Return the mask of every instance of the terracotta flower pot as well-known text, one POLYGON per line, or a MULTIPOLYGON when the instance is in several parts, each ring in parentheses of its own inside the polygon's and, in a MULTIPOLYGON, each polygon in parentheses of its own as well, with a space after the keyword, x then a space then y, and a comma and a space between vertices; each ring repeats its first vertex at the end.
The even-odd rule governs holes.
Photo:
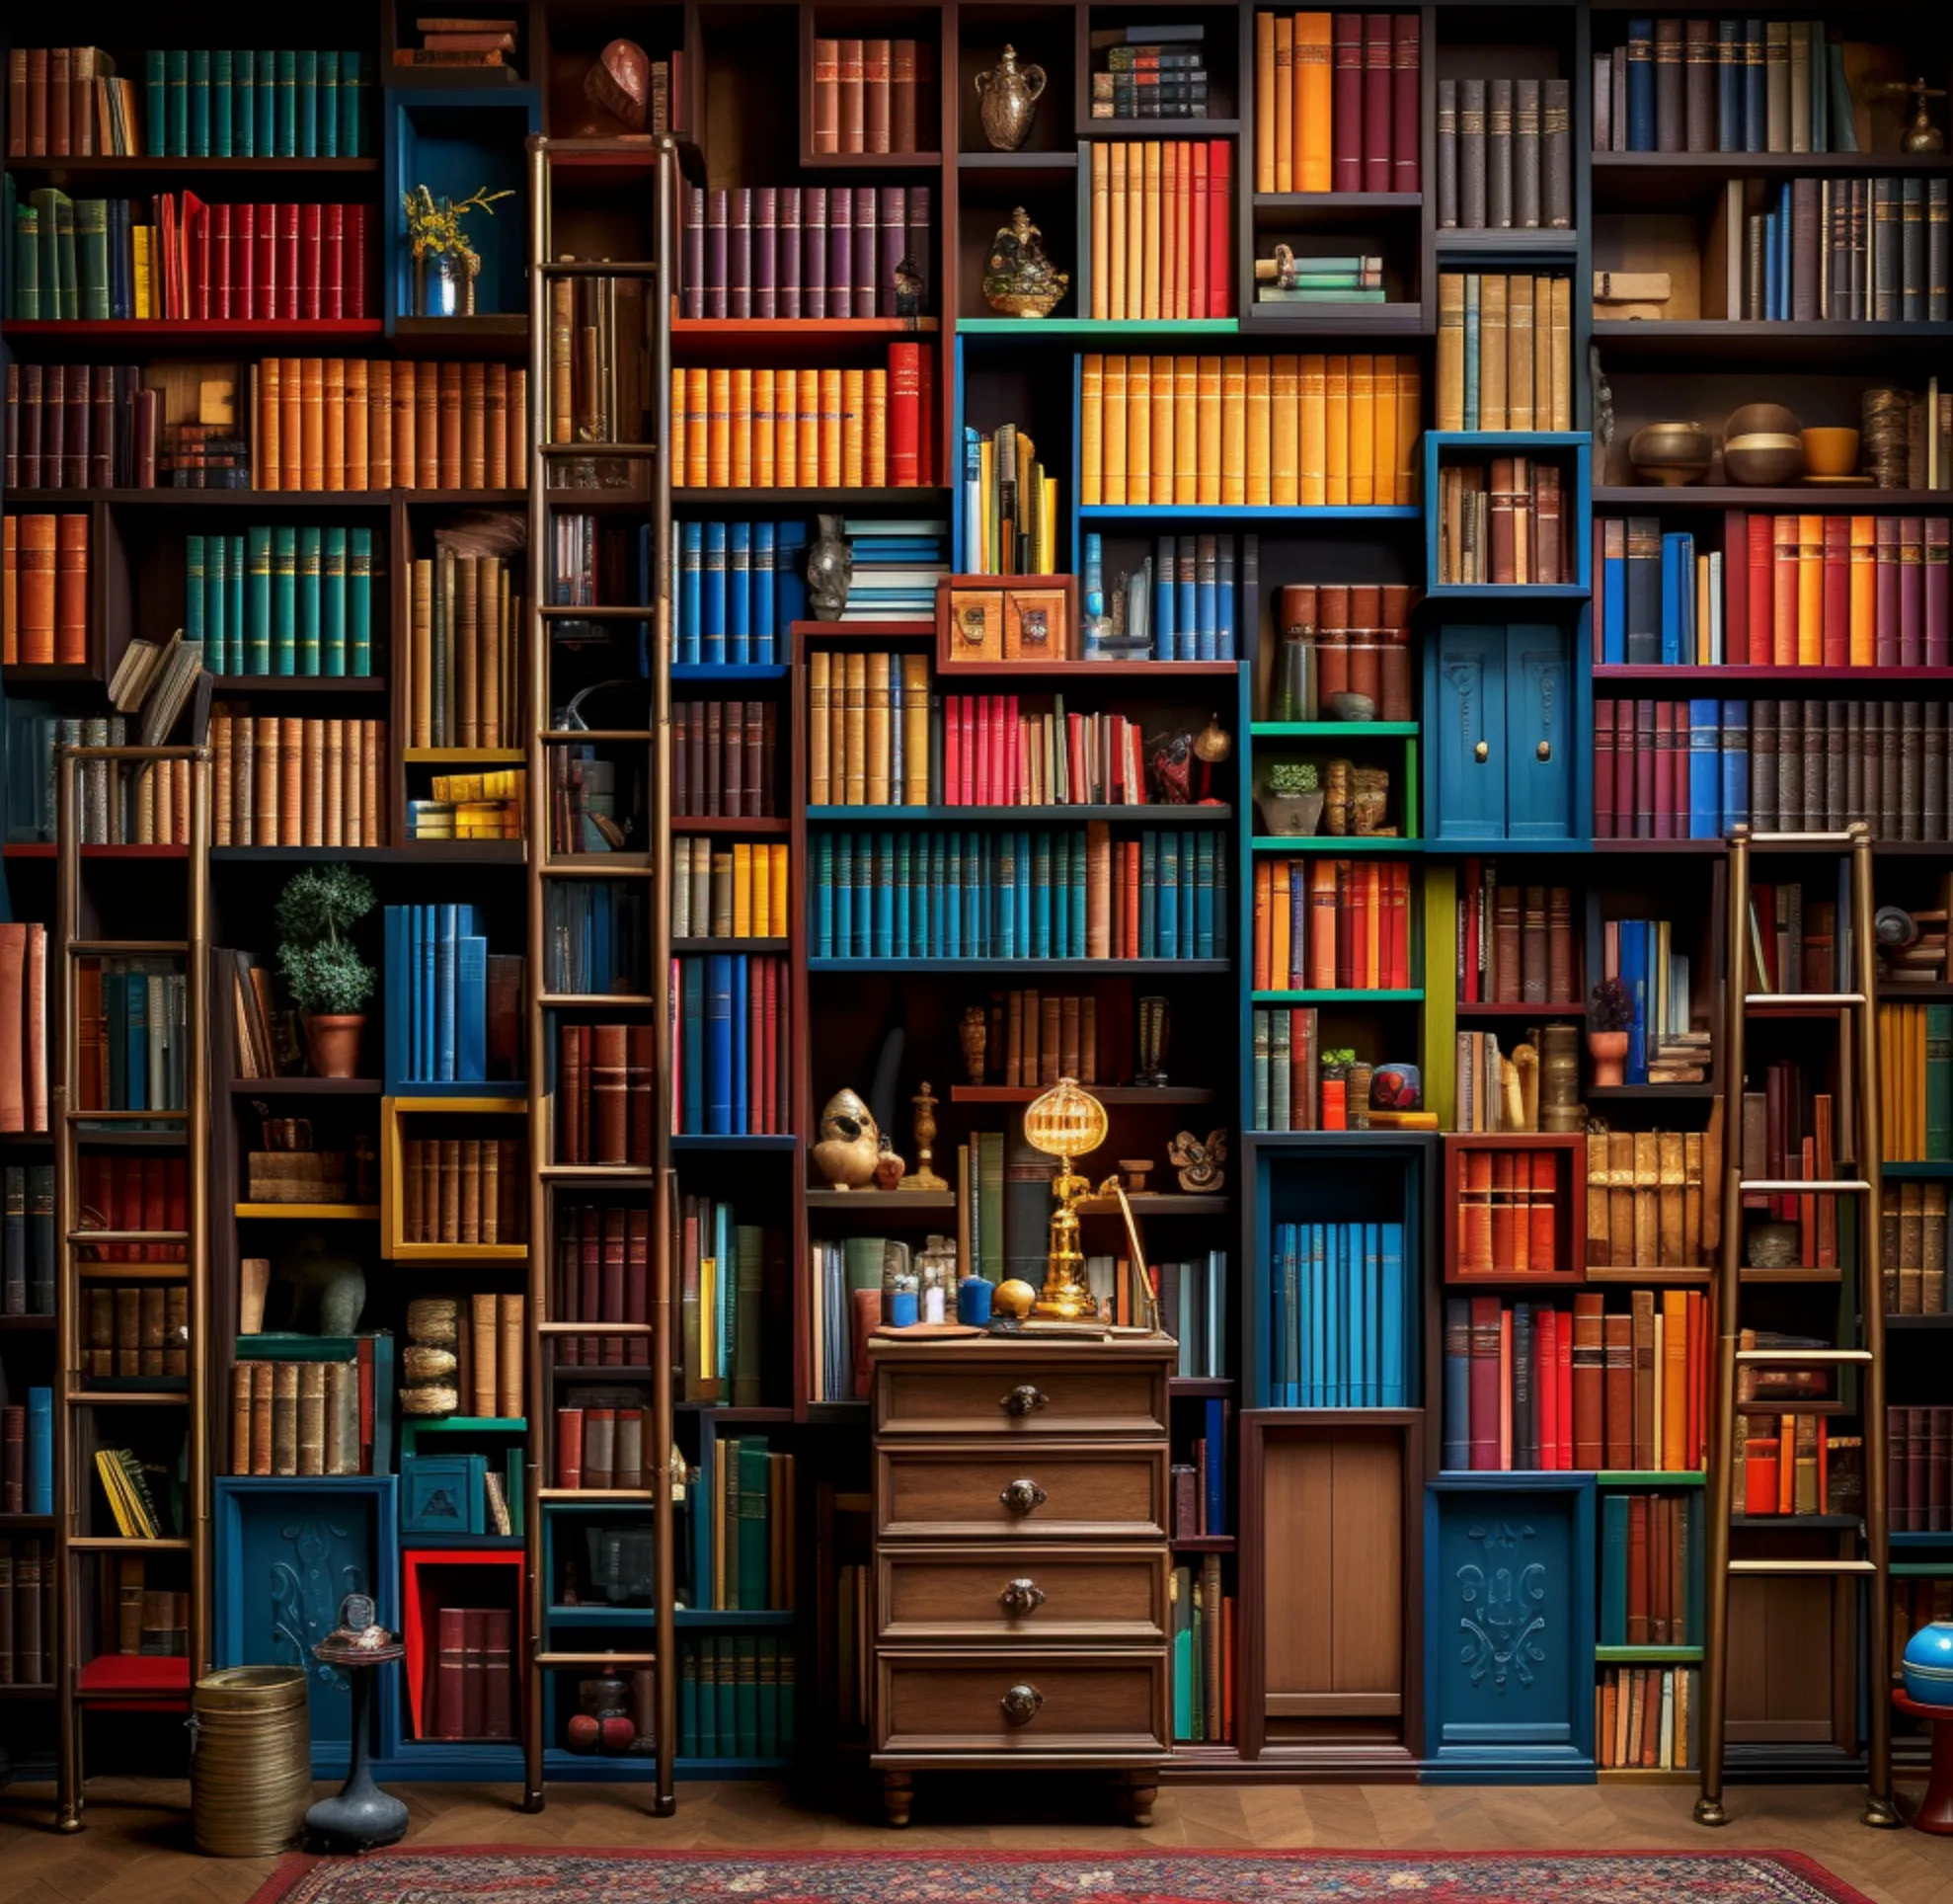
POLYGON ((357 1076, 361 1037, 367 1020, 365 1014, 308 1014, 304 1021, 309 1057, 315 1074, 327 1078, 350 1078, 357 1076))
POLYGON ((1590 1031, 1586 1039, 1592 1066, 1591 1085, 1603 1088, 1622 1085, 1625 1081, 1625 1065, 1630 1035, 1624 1030, 1613 1031, 1590 1031))

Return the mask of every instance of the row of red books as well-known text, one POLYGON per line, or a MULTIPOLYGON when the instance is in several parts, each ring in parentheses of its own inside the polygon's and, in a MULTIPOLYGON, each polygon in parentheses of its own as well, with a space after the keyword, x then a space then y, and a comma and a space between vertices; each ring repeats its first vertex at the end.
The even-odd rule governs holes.
MULTIPOLYGON (((651 1210, 643 1206, 558 1205, 556 1216, 554 1278, 549 1317, 556 1322, 607 1322, 644 1324, 647 1316, 651 1210)), ((555 1360, 558 1365, 647 1365, 650 1339, 645 1335, 593 1334, 554 1337, 555 1360)))
POLYGON ((1462 1184, 1458 1191, 1455 1215, 1457 1270, 1464 1275, 1545 1274, 1561 1267, 1556 1250, 1558 1155, 1555 1151, 1472 1149, 1462 1153, 1462 1184))
MULTIPOLYGON (((118 1232, 187 1232, 187 1163, 185 1157, 122 1151, 108 1153, 84 1150, 79 1159, 81 1202, 74 1228, 118 1232)), ((183 1240, 90 1244, 94 1261, 183 1262, 187 1254, 183 1240)))
POLYGON ((557 1162, 649 1167, 652 1161, 652 1102, 653 1027, 645 1023, 633 1025, 564 1025, 560 1030, 557 1099, 557 1162))
POLYGON ((429 1663, 430 1683, 424 1709, 431 1716, 426 1737, 440 1739, 513 1739, 513 1613, 509 1609, 441 1607, 436 1620, 437 1649, 429 1663))
POLYGON ((253 204, 208 203, 189 191, 156 197, 157 258, 154 314, 163 320, 260 320, 368 318, 367 207, 356 203, 253 204))

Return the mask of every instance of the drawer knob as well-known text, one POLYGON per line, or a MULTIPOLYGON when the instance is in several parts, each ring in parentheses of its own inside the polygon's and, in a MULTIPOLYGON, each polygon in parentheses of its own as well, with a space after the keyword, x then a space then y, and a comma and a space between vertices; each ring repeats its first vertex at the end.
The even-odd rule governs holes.
POLYGON ((1045 1490, 1030 1478, 1019 1478, 1008 1483, 1000 1492, 1000 1501, 1012 1514, 1025 1515, 1044 1504, 1048 1498, 1045 1490))
POLYGON ((1027 1683, 1019 1683, 1010 1687, 1000 1700, 1000 1706, 1007 1720, 1018 1726, 1027 1723, 1036 1716, 1044 1702, 1043 1695, 1033 1686, 1027 1683))
POLYGON ((999 1400, 1000 1407, 1010 1416, 1023 1417, 1045 1408, 1048 1401, 1046 1394, 1031 1384, 1023 1384, 1014 1388, 999 1400))
POLYGON ((1047 1594, 1027 1577, 1010 1580, 998 1594, 999 1604, 1006 1615, 1012 1618, 1027 1617, 1046 1602, 1047 1594))

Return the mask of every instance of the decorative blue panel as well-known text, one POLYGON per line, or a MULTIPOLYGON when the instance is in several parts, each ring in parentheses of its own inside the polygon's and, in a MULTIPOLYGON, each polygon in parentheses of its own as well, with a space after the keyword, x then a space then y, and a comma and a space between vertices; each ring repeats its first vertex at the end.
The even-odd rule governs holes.
MULTIPOLYGON (((219 1584, 214 1654, 216 1665, 273 1664, 302 1665, 308 1673, 309 1723, 315 1773, 344 1772, 351 1740, 350 1690, 344 1673, 315 1662, 310 1648, 334 1627, 343 1595, 361 1591, 375 1597, 383 1625, 399 1627, 396 1480, 390 1475, 313 1479, 221 1477, 216 1484, 215 1551, 219 1584)), ((398 1670, 382 1668, 376 1713, 388 1712, 397 1699, 398 1670)))
POLYGON ((1508 835, 1515 839, 1568 839, 1575 835, 1573 792, 1576 749, 1576 711, 1570 656, 1572 630, 1548 625, 1515 625, 1507 629, 1506 679, 1508 835))
POLYGON ((1594 1488, 1591 1474, 1450 1476, 1426 1488, 1426 1778, 1437 1782, 1588 1782, 1593 1778, 1594 1582, 1594 1488))
POLYGON ((1447 840, 1495 840, 1505 837, 1507 790, 1503 763, 1507 753, 1505 669, 1506 631, 1503 626, 1445 626, 1433 645, 1426 718, 1435 731, 1435 767, 1431 781, 1435 810, 1426 829, 1430 837, 1447 840))

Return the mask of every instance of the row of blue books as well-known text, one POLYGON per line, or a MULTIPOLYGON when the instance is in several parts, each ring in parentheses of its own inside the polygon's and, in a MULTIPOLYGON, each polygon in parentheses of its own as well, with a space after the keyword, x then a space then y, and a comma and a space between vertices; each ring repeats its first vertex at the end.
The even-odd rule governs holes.
POLYGON ((1233 661, 1236 654, 1236 632, 1259 588, 1258 536, 1243 536, 1238 556, 1233 537, 1208 534, 1157 537, 1155 552, 1125 576, 1121 600, 1108 604, 1101 534, 1086 534, 1081 585, 1087 656, 1133 653, 1159 661, 1233 661), (1107 646, 1107 632, 1116 629, 1113 645, 1107 646))
POLYGON ((648 940, 645 889, 619 880, 553 880, 545 883, 544 991, 579 996, 645 993, 645 950, 648 940))
POLYGON ((849 585, 841 617, 844 622, 934 618, 937 585, 950 574, 950 524, 943 520, 881 521, 849 518, 842 524, 852 557, 849 585))
POLYGON ((673 1084, 678 1133, 717 1136, 785 1135, 790 1129, 790 985, 786 959, 776 954, 714 954, 673 959, 673 998, 679 1029, 673 1084))
POLYGON ((0 1510, 8 1514, 51 1515, 53 1511, 52 1466, 54 1431, 51 1387, 30 1387, 24 1410, 6 1409, 8 1435, 18 1423, 24 1446, 18 1457, 12 1447, 5 1449, 6 1492, 0 1495, 0 1510), (18 1488, 19 1498, 10 1498, 18 1488))
POLYGON ((284 50, 147 50, 144 55, 146 124, 139 136, 131 126, 123 150, 153 157, 284 157, 317 158, 367 156, 361 144, 361 96, 372 84, 367 54, 359 51, 284 50))
POLYGON ((387 906, 384 914, 386 1082, 390 1091, 402 1083, 486 1081, 488 1077, 488 943, 485 926, 475 905, 387 906))
POLYGON ((771 665, 788 660, 791 623, 808 617, 804 566, 810 526, 804 521, 685 521, 675 526, 677 595, 674 658, 679 664, 771 665))
POLYGON ((162 1111, 187 1108, 188 978, 167 959, 141 957, 101 960, 101 993, 108 1052, 108 1103, 83 1109, 162 1111))
POLYGON ((185 639, 204 644, 205 667, 215 675, 368 676, 372 674, 373 531, 337 525, 255 525, 241 533, 186 536, 185 639))
MULTIPOLYGON (((1692 962, 1688 954, 1672 949, 1675 932, 1669 920, 1623 919, 1604 924, 1602 953, 1603 977, 1618 977, 1634 1006, 1628 1032, 1625 1079, 1628 1084, 1689 1080, 1650 1075, 1650 1066, 1701 1064, 1707 1052, 1691 1053, 1692 962)), ((1706 1033, 1696 1041, 1706 1048, 1706 1033)))
POLYGON ((1724 555, 1721 551, 1705 552, 1706 570, 1699 570, 1693 532, 1662 532, 1658 517, 1627 517, 1620 536, 1604 535, 1600 570, 1599 621, 1602 664, 1634 666, 1719 664, 1725 660, 1722 623, 1724 555), (1708 623, 1704 629, 1697 609, 1705 592, 1708 623), (1707 581, 1706 592, 1698 591, 1698 579, 1707 581))
MULTIPOLYGON (((1833 39, 1822 20, 1633 18, 1628 21, 1624 62, 1625 124, 1618 126, 1612 147, 1637 152, 1857 152, 1854 101, 1845 67, 1844 34, 1833 39), (1714 89, 1658 85, 1657 69, 1707 66, 1715 69, 1714 89)), ((1608 91, 1609 54, 1596 54, 1598 86, 1608 91)))
POLYGON ((1412 1405, 1407 1385, 1410 1288, 1402 1223, 1278 1223, 1270 1264, 1271 1309, 1270 1402, 1286 1407, 1399 1408, 1412 1405))
POLYGON ((1228 872, 1224 835, 1214 830, 1143 830, 1139 838, 1137 893, 1127 895, 1126 924, 1136 924, 1136 943, 1124 952, 1116 877, 1097 895, 1090 892, 1086 828, 965 830, 821 830, 813 836, 812 957, 899 959, 970 958, 1024 959, 1109 957, 1220 959, 1227 956, 1228 872))

